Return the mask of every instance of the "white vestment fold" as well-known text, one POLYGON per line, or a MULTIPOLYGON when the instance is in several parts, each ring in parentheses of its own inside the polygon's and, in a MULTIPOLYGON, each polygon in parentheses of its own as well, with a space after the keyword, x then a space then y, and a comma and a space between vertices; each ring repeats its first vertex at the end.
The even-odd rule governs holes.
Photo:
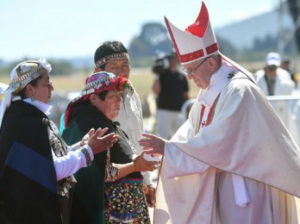
POLYGON ((298 148, 290 134, 275 113, 261 90, 242 73, 239 72, 222 88, 211 124, 197 132, 201 107, 203 102, 198 101, 193 105, 188 119, 165 146, 165 154, 162 164, 158 186, 154 221, 159 224, 164 223, 228 223, 232 224, 239 223, 297 223, 297 211, 294 196, 300 197, 300 156, 298 148), (232 182, 232 173, 244 178, 247 192, 250 198, 250 204, 243 208, 235 204, 232 182))

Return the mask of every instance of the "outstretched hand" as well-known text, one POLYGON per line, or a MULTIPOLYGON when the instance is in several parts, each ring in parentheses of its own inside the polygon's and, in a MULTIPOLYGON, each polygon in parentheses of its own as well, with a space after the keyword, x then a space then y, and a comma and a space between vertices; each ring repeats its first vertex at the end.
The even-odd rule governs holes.
POLYGON ((139 140, 139 144, 142 146, 145 151, 145 153, 150 154, 155 154, 164 155, 164 148, 166 140, 160 137, 150 134, 143 134, 143 138, 139 140))
POLYGON ((104 136, 103 136, 108 130, 108 128, 104 128, 104 129, 99 128, 95 131, 96 130, 92 129, 83 137, 82 142, 85 140, 85 141, 92 149, 94 154, 100 153, 112 147, 117 141, 118 140, 116 135, 114 134, 116 133, 111 133, 104 136))
POLYGON ((85 134, 81 141, 80 145, 83 146, 87 144, 88 144, 88 142, 92 135, 94 135, 95 131, 95 129, 93 128, 91 128, 88 133, 85 134))
POLYGON ((152 171, 158 168, 158 167, 160 163, 159 161, 149 161, 144 158, 144 156, 145 152, 142 152, 139 156, 134 159, 134 168, 135 172, 152 171))

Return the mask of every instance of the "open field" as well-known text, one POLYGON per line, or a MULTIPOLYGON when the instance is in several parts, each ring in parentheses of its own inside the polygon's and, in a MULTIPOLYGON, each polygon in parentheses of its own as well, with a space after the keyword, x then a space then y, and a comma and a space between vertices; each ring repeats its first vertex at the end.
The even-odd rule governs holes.
MULTIPOLYGON (((51 76, 51 83, 52 81, 54 87, 54 91, 61 92, 76 91, 80 91, 82 88, 85 81, 86 75, 86 74, 81 73, 79 74, 74 75, 56 76, 51 76)), ((151 69, 133 69, 131 72, 130 79, 141 98, 142 99, 144 99, 151 90, 151 87, 154 80, 155 76, 150 70, 151 69)), ((190 95, 191 97, 195 97, 197 94, 197 88, 190 80, 190 90, 191 88, 190 95)), ((9 83, 9 79, 8 76, 1 76, 1 78, 0 82, 9 83)))
MULTIPOLYGON (((79 91, 81 90, 85 81, 87 74, 91 74, 91 71, 84 72, 72 75, 54 76, 51 77, 51 81, 54 86, 54 91, 60 92, 79 91)), ((141 69, 132 69, 131 72, 130 79, 142 100, 150 93, 152 84, 155 77, 150 68, 145 68, 141 69)), ((258 62, 256 63, 251 63, 241 64, 248 69, 253 72, 263 67, 265 62, 258 62)), ((191 98, 196 96, 198 92, 198 89, 193 82, 189 79, 190 92, 189 94, 191 98)), ((9 75, 0 75, 0 82, 9 83, 9 75)), ((299 70, 297 68, 296 71, 300 71, 300 67, 299 70)))

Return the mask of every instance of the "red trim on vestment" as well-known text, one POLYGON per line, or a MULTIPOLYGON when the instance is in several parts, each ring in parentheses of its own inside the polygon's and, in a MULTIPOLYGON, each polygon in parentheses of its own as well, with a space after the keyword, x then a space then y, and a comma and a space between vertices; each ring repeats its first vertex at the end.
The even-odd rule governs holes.
MULTIPOLYGON (((217 101, 217 100, 216 98, 213 104, 210 108, 210 110, 208 114, 207 118, 204 125, 206 127, 210 124, 211 118, 211 116, 215 107, 215 105, 217 101)), ((205 108, 206 108, 203 104, 201 110, 200 118, 198 126, 198 132, 199 132, 202 126, 202 121, 204 114, 205 108)))
POLYGON ((206 108, 203 104, 202 106, 200 116, 200 118, 198 126, 198 132, 199 132, 202 125, 201 125, 204 114, 205 108, 206 108))

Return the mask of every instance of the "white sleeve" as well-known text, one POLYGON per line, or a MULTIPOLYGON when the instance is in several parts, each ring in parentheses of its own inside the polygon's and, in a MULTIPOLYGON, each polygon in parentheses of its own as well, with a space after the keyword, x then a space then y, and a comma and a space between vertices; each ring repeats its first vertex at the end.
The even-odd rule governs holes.
POLYGON ((181 176, 192 175, 192 174, 205 172, 208 168, 210 166, 190 156, 181 150, 174 144, 170 143, 166 143, 165 145, 165 149, 164 164, 166 168, 166 176, 169 178, 179 177, 181 176))
POLYGON ((82 143, 80 141, 72 145, 67 148, 68 151, 73 151, 77 150, 82 146, 80 144, 82 143))
MULTIPOLYGON (((58 157, 52 152, 55 170, 56 172, 57 180, 60 180, 74 174, 75 173, 80 169, 83 167, 87 167, 87 164, 85 156, 81 151, 82 150, 77 150, 73 151, 68 148, 68 152, 66 156, 58 157)), ((86 145, 86 149, 88 150, 91 160, 95 159, 94 158, 93 152, 89 145, 86 145)))

